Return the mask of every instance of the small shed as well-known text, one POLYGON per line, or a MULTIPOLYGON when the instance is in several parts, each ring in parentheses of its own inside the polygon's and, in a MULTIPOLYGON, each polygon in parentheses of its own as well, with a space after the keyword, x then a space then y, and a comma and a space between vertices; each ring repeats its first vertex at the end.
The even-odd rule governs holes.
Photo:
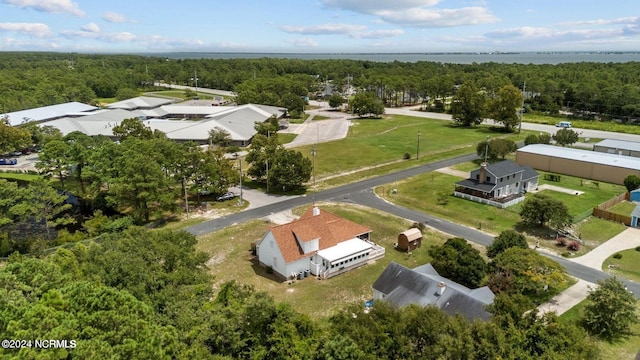
POLYGON ((630 196, 629 201, 636 202, 640 202, 640 189, 637 189, 630 192, 630 196))
POLYGON ((639 222, 640 216, 640 204, 635 207, 631 214, 631 226, 634 227, 640 227, 640 220, 639 222))
POLYGON ((421 247, 422 235, 421 231, 417 228, 411 228, 407 230, 400 233, 398 237, 397 248, 409 252, 421 247))

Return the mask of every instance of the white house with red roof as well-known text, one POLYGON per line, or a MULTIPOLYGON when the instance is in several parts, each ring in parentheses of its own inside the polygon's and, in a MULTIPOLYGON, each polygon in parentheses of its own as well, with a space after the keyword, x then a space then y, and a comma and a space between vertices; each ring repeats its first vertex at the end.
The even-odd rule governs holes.
POLYGON ((384 256, 385 249, 371 242, 370 237, 371 229, 313 206, 298 219, 287 224, 271 227, 260 241, 256 244, 256 251, 259 261, 262 265, 272 268, 273 272, 284 278, 291 278, 305 273, 324 278, 328 278, 350 270, 365 264, 370 260, 384 256))

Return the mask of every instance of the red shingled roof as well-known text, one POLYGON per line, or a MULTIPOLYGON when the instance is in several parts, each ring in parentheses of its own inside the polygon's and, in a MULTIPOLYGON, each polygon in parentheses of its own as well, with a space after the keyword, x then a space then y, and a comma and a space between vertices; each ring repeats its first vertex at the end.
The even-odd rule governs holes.
POLYGON ((355 238, 359 235, 371 232, 371 229, 338 216, 324 210, 320 210, 319 215, 313 216, 313 207, 305 212, 300 218, 287 224, 276 226, 270 228, 286 263, 289 263, 305 257, 296 239, 296 236, 303 241, 307 241, 319 239, 319 246, 318 250, 323 250, 336 245, 341 242, 355 238))

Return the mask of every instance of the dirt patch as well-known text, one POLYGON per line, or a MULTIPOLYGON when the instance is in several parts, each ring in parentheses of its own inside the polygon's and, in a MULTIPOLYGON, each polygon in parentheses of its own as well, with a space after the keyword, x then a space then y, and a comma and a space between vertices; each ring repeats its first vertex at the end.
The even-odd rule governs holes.
POLYGON ((454 169, 450 167, 444 167, 446 168, 442 168, 435 170, 435 171, 446 174, 456 176, 463 178, 468 178, 469 174, 470 173, 459 170, 454 169))
POLYGON ((558 186, 546 184, 543 184, 538 186, 535 190, 530 190, 530 192, 535 193, 544 190, 548 190, 565 193, 568 194, 577 195, 581 195, 585 193, 582 191, 570 189, 558 186))

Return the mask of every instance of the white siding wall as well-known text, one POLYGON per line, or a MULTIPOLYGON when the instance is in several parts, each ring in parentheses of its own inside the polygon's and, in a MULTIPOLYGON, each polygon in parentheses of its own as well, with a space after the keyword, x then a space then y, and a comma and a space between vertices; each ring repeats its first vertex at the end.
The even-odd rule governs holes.
POLYGON ((268 231, 263 238, 257 245, 257 254, 260 262, 267 266, 271 266, 275 272, 283 276, 288 276, 286 264, 279 248, 271 231, 268 231))
POLYGON ((292 274, 292 273, 296 273, 296 274, 301 271, 310 270, 310 258, 305 258, 298 260, 291 263, 287 264, 286 269, 286 276, 288 276, 292 274))

